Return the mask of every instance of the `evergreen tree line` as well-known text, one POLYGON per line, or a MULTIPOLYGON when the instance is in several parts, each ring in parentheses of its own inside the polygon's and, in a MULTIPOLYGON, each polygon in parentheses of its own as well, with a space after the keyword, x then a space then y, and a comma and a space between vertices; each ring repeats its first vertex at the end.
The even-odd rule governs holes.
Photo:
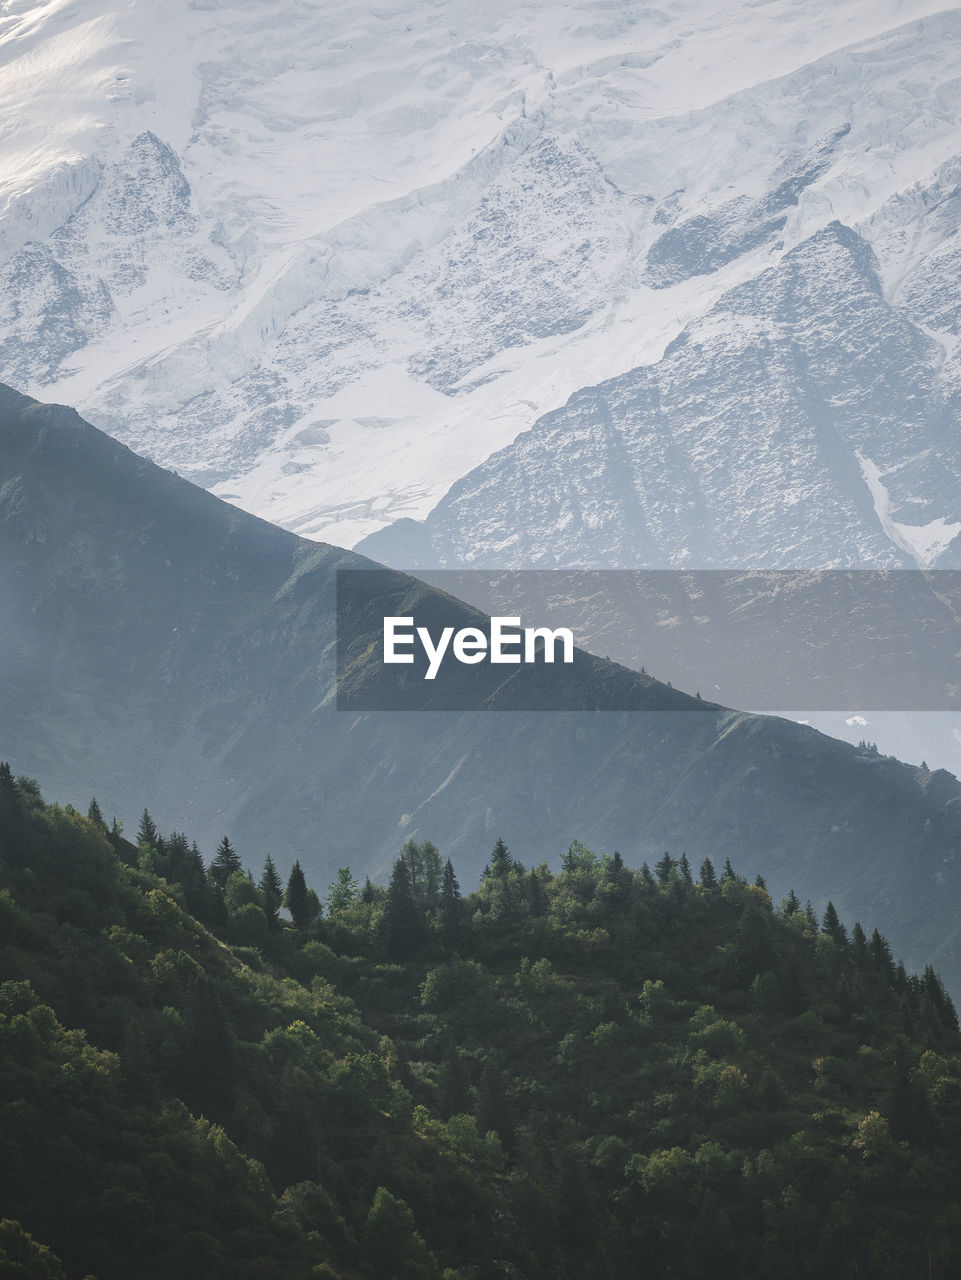
POLYGON ((953 1276, 961 1265, 961 1045, 955 1008, 934 971, 908 975, 878 931, 845 925, 831 902, 820 917, 792 891, 775 906, 762 878, 668 854, 638 869, 574 840, 554 869, 524 864, 498 839, 475 891, 462 893, 453 865, 429 840, 407 840, 382 886, 341 869, 321 901, 296 865, 284 885, 269 857, 255 880, 225 838, 208 865, 184 835, 161 836, 146 813, 133 843, 92 804, 87 815, 43 803, 37 785, 0 765, 0 1271, 37 1276, 257 1277, 428 1280, 678 1277, 953 1276))

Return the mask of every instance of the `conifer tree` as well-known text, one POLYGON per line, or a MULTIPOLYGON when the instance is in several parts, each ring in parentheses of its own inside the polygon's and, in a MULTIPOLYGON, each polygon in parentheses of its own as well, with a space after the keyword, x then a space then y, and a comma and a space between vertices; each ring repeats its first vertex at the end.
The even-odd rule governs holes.
POLYGON ((942 1028, 949 1031, 957 1032, 959 1025, 956 1009, 940 978, 930 965, 926 965, 920 983, 922 1007, 926 1007, 935 1014, 942 1028))
POLYGON ((236 871, 242 871, 242 863, 232 846, 228 838, 225 834, 210 864, 210 879, 215 890, 222 898, 226 890, 226 887, 231 875, 236 871))
POLYGON ((304 874, 299 861, 294 861, 288 880, 284 897, 284 903, 291 917, 292 922, 297 929, 304 929, 310 924, 313 917, 311 904, 304 874))
POLYGON ((860 922, 855 922, 851 932, 852 950, 855 961, 860 965, 865 964, 867 959, 867 939, 860 922))
POLYGON ((686 853, 682 852, 681 858, 678 863, 678 868, 685 885, 693 885, 693 878, 691 868, 686 853))
POLYGON ((610 859, 605 859, 606 896, 611 905, 618 909, 622 908, 626 905, 628 898, 628 892, 631 876, 624 864, 621 854, 616 849, 610 859))
POLYGON ((411 894, 416 896, 420 891, 423 875, 423 862, 421 846, 418 842, 412 839, 408 839, 401 849, 400 858, 405 862, 411 894))
POLYGON ((872 966, 890 985, 894 986, 895 972, 895 967, 889 943, 876 927, 872 932, 869 947, 869 952, 872 966))
POLYGON ((791 889, 786 897, 782 899, 781 909, 784 916, 789 917, 797 913, 801 910, 801 903, 795 891, 791 889))
POLYGON ((512 868, 513 862, 510 852, 502 838, 498 837, 491 855, 490 868, 490 874, 501 879, 505 879, 512 868))
POLYGON ((212 922, 219 918, 218 907, 219 899, 212 893, 202 855, 194 840, 186 853, 182 875, 188 909, 203 920, 212 922))
POLYGON ((259 883, 261 902, 271 929, 276 930, 279 926, 279 911, 283 903, 283 888, 281 879, 269 852, 266 857, 262 874, 259 883))
POLYGON ((438 898, 441 888, 443 868, 439 851, 430 840, 422 842, 421 851, 423 882, 421 898, 424 906, 428 909, 437 905, 438 898))
POLYGON ((339 868, 336 881, 330 886, 326 899, 326 903, 329 915, 346 909, 357 896, 357 886, 349 867, 339 868))
POLYGON ((710 858, 706 857, 702 862, 699 873, 699 881, 703 888, 709 890, 713 890, 717 888, 717 879, 715 869, 710 858))
POLYGON ((839 947, 847 948, 849 941, 846 928, 841 922, 833 903, 829 901, 826 907, 822 927, 822 932, 829 936, 839 947))
POLYGON ((424 923, 413 896, 407 862, 403 856, 395 861, 387 898, 384 920, 384 944, 388 956, 393 959, 405 958, 413 953, 421 943, 424 930, 424 923))
POLYGON ((142 815, 138 831, 137 841, 138 845, 145 845, 153 847, 157 847, 158 837, 158 832, 155 824, 148 811, 145 809, 142 815))
POLYGON ((654 871, 658 882, 662 887, 667 884, 671 872, 676 865, 675 861, 667 851, 665 852, 655 865, 654 871))
POLYGON ((460 903, 461 897, 459 885, 450 859, 447 859, 444 866, 440 892, 441 918, 444 937, 448 946, 453 946, 458 937, 460 925, 460 903))
POLYGON ((107 829, 107 825, 105 821, 96 798, 94 796, 91 800, 87 815, 88 819, 93 822, 106 833, 107 829))

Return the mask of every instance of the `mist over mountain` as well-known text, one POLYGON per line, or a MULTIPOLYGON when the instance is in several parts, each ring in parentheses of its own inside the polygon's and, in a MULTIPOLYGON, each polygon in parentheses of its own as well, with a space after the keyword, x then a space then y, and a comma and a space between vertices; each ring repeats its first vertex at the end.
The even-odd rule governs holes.
MULTIPOLYGON (((632 865, 670 849, 696 859, 733 855, 769 877, 775 893, 790 886, 820 902, 830 896, 849 918, 875 919, 911 965, 933 956, 949 983, 961 983, 953 904, 961 876, 960 784, 949 773, 924 771, 825 737, 806 725, 704 706, 700 711, 356 712, 335 710, 335 570, 369 567, 370 591, 355 600, 354 651, 378 647, 384 605, 474 620, 477 613, 428 587, 341 550, 305 541, 245 514, 129 452, 64 408, 39 404, 6 389, 0 405, 0 585, 2 596, 0 724, 14 771, 41 776, 50 794, 83 806, 95 790, 105 812, 134 822, 145 804, 162 827, 185 822, 208 850, 228 831, 245 861, 258 865, 269 849, 284 867, 297 857, 321 884, 347 863, 359 874, 383 875, 405 838, 432 838, 466 876, 479 874, 499 833, 527 862, 557 858, 574 836, 616 847, 632 865)), ((690 705, 694 699, 586 654, 574 669, 570 706, 690 705)), ((360 664, 354 680, 376 679, 376 664, 360 664)))

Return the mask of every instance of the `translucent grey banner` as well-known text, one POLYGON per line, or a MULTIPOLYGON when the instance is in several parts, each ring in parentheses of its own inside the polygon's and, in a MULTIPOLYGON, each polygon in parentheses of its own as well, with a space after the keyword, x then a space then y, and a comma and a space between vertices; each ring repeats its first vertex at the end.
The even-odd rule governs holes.
POLYGON ((386 569, 338 573, 338 707, 349 709, 699 710, 710 704, 750 709, 932 711, 961 710, 961 571, 488 571, 421 571, 416 579, 386 569), (553 636, 554 663, 544 660, 545 644, 525 648, 525 630, 570 631, 575 649, 571 662, 561 661, 561 644, 553 636), (392 619, 391 634, 385 650, 385 619, 392 619), (490 616, 500 619, 492 642, 490 616))

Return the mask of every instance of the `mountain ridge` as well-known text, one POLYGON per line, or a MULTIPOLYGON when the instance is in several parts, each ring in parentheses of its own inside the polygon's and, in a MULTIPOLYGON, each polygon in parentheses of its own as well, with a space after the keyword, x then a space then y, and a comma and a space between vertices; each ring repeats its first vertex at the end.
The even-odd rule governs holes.
MULTIPOLYGON (((245 857, 257 862, 268 849, 284 867, 296 857, 317 878, 349 862, 359 874, 383 875, 405 838, 431 838, 469 874, 478 874, 496 835, 503 833, 526 861, 557 857, 573 836, 613 842, 631 862, 657 858, 666 846, 695 858, 733 855, 753 858, 775 889, 790 882, 802 893, 828 893, 849 917, 875 918, 912 965, 943 945, 939 965, 952 985, 961 969, 950 902, 961 877, 961 785, 950 775, 918 769, 828 738, 806 725, 705 706, 697 713, 611 711, 370 713, 335 710, 335 568, 369 563, 348 552, 307 543, 257 520, 138 458, 66 410, 40 405, 8 390, 0 413, 0 591, 3 596, 1 717, 14 769, 43 777, 58 794, 81 806, 95 789, 106 813, 124 817, 145 804, 163 825, 186 820, 208 849, 228 830, 245 857)), ((600 659, 586 659, 571 688, 575 706, 600 703, 605 675, 628 686, 638 677, 600 659)), ((441 597, 423 583, 391 574, 388 580, 438 609, 441 597)), ((377 614, 376 570, 363 606, 377 614)))

